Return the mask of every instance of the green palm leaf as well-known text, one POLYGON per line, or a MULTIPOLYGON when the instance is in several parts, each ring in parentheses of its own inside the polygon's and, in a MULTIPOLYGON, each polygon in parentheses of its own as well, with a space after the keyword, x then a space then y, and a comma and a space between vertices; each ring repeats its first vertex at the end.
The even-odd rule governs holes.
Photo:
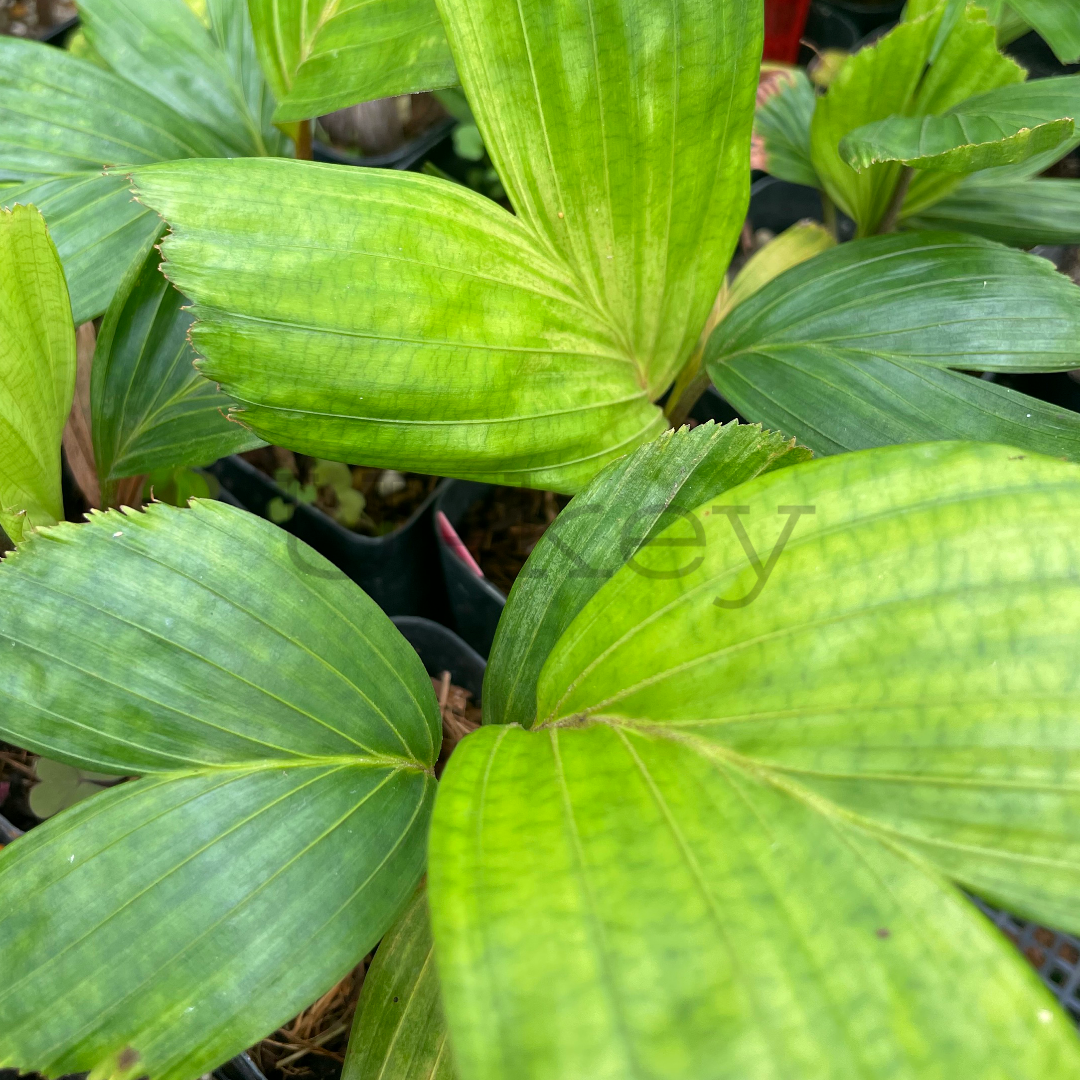
POLYGON ((277 1027, 336 982, 370 950, 408 899, 422 871, 440 733, 437 703, 420 660, 376 606, 330 564, 271 524, 219 503, 196 502, 190 511, 153 504, 145 514, 95 514, 89 524, 43 531, 0 567, 0 637, 5 662, 0 727, 6 737, 73 765, 144 778, 111 788, 52 819, 0 853, 0 965, 11 975, 0 989, 0 1065, 53 1074, 91 1070, 97 1075, 191 1080, 277 1027))
POLYGON ((41 215, 34 208, 17 206, 12 212, 0 210, 0 527, 18 544, 36 526, 53 524, 64 518, 61 485, 61 440, 74 395, 76 363, 75 337, 69 314, 68 299, 62 266, 41 215))
POLYGON ((1080 639, 1080 476, 1075 466, 982 444, 885 448, 776 470, 711 499, 695 511, 707 541, 695 566, 669 541, 690 535, 686 521, 674 524, 594 594, 553 647, 538 681, 535 725, 485 727, 458 746, 443 778, 431 835, 430 900, 443 994, 460 1076, 473 1080, 646 1076, 751 1080, 786 1076, 1049 1077, 1080 1067, 1076 1033, 1024 961, 946 879, 960 880, 1028 914, 1074 927, 1080 857, 1074 825, 1080 805, 1071 729, 1078 702, 1071 658, 1080 639))

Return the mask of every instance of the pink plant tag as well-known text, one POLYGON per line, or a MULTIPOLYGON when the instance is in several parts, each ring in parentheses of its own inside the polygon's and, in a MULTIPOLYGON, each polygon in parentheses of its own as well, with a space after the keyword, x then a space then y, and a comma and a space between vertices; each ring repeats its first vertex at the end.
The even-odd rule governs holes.
POLYGON ((484 574, 480 567, 446 516, 442 511, 437 511, 436 516, 436 525, 441 539, 450 549, 476 576, 483 578, 484 574))

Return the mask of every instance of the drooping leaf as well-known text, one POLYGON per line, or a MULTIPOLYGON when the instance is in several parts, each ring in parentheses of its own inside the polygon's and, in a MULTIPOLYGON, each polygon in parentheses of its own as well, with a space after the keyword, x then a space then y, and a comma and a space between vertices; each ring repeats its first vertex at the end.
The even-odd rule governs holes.
POLYGON ((64 266, 69 285, 73 319, 78 324, 91 320, 106 309, 123 276, 133 254, 160 232, 161 224, 156 214, 134 201, 125 177, 107 177, 88 171, 19 185, 0 192, 0 205, 10 207, 19 204, 36 206, 49 224, 49 230, 64 266))
MULTIPOLYGON (((863 49, 845 62, 825 94, 817 102, 811 126, 812 162, 829 196, 856 222, 863 236, 876 230, 885 216, 904 167, 898 163, 882 163, 857 174, 839 154, 840 140, 857 129, 890 116, 917 116, 941 114, 976 94, 1023 81, 1023 69, 997 52, 993 29, 982 10, 971 5, 962 14, 932 67, 926 66, 945 8, 941 5, 922 17, 903 22, 872 46, 863 49)), ((954 176, 927 173, 915 175, 903 203, 910 213, 943 197, 959 180, 954 176)))
POLYGON ((984 183, 973 180, 962 185, 943 200, 907 219, 905 223, 915 228, 957 230, 1020 247, 1030 247, 1037 244, 1080 244, 1080 181, 1069 179, 1014 180, 1009 183, 984 183))
POLYGON ((735 0, 676 0, 661 5, 644 0, 573 0, 555 5, 534 0, 438 0, 461 79, 485 143, 516 213, 538 235, 541 246, 559 255, 572 267, 582 299, 605 315, 640 369, 653 399, 663 394, 692 350, 719 289, 745 217, 749 185, 747 157, 763 34, 761 5, 735 0))
POLYGON ((1080 459, 1080 416, 961 372, 966 371, 1053 371, 1076 367, 1080 311, 1080 291, 1046 260, 968 236, 938 233, 907 233, 866 239, 837 247, 784 273, 736 308, 715 330, 705 350, 705 365, 718 390, 747 418, 794 437, 817 452, 826 454, 899 442, 962 438, 1001 442, 1059 456, 1080 459))
POLYGON ((811 160, 811 123, 815 106, 815 90, 803 70, 796 70, 780 85, 780 89, 757 108, 754 123, 755 136, 762 140, 765 154, 765 168, 769 173, 787 181, 820 188, 820 182, 811 160))
POLYGON ((64 262, 76 322, 102 315, 131 259, 159 226, 152 213, 132 202, 124 179, 101 177, 102 167, 193 157, 283 152, 288 141, 268 123, 273 106, 254 57, 244 0, 215 0, 212 11, 223 23, 208 30, 179 0, 129 4, 124 0, 91 0, 80 7, 96 42, 120 68, 111 71, 95 49, 92 62, 40 43, 0 37, 0 179, 24 183, 1 194, 3 206, 32 203, 42 210, 64 262))
POLYGON ((248 0, 261 64, 279 100, 275 119, 282 122, 310 119, 361 101, 452 86, 458 81, 453 59, 434 0, 248 0))
POLYGON ((451 1080, 455 1074, 442 1005, 430 926, 426 890, 421 888, 381 942, 365 979, 342 1070, 342 1080, 451 1080))
POLYGON ((1059 118, 1030 128, 996 116, 954 111, 944 116, 892 117, 860 127, 841 139, 840 156, 858 172, 880 162, 899 162, 916 168, 967 175, 983 169, 1022 162, 1036 155, 1052 152, 1070 138, 1075 127, 1072 118, 1059 118))
POLYGON ((1080 11, 1075 4, 1058 0, 1009 0, 1010 6, 1045 39, 1063 64, 1072 64, 1080 61, 1080 11))
POLYGON ((421 873, 440 733, 437 704, 420 660, 371 600, 329 563, 268 522, 220 503, 196 502, 189 511, 154 504, 145 512, 97 514, 88 523, 45 530, 0 566, 0 720, 5 736, 76 766, 145 775, 78 804, 0 852, 0 964, 8 974, 0 990, 0 1064, 53 1075, 90 1070, 104 1076, 183 1080, 202 1074, 277 1027, 340 979, 376 942, 411 895, 421 873))
POLYGON ((167 274, 181 292, 195 300, 193 338, 203 372, 242 406, 241 419, 263 438, 322 458, 571 491, 581 486, 608 461, 664 429, 662 413, 650 403, 635 366, 613 328, 581 297, 576 280, 539 242, 520 219, 459 185, 419 175, 280 161, 237 160, 155 166, 137 175, 140 197, 166 217, 173 232, 164 242, 167 274))
MULTIPOLYGON (((1080 76, 1066 76, 1029 81, 1004 87, 971 97, 950 111, 955 114, 991 114, 1009 126, 1035 128, 1065 117, 1075 119, 1080 117, 1080 76)), ((1017 163, 1002 165, 979 172, 979 182, 1005 182, 1037 176, 1080 144, 1080 133, 1074 129, 1073 134, 1057 145, 1017 163)))
POLYGON ((226 416, 231 401, 194 369, 195 354, 186 338, 192 319, 185 309, 186 301, 160 274, 160 255, 150 244, 132 264, 103 321, 94 358, 91 408, 96 466, 102 483, 151 472, 164 467, 207 465, 225 456, 263 444, 255 435, 226 416))
POLYGON ((0 210, 0 526, 12 541, 19 544, 35 526, 52 524, 63 518, 60 451, 63 431, 72 404, 76 370, 75 335, 61 263, 41 215, 32 207, 17 206, 11 211, 0 210))
MULTIPOLYGON (((1076 467, 1000 447, 938 444, 848 455, 771 472, 703 504, 696 513, 707 538, 701 562, 687 571, 684 550, 658 544, 640 554, 658 578, 625 567, 592 598, 559 639, 540 676, 537 729, 485 727, 459 744, 443 777, 433 823, 429 876, 434 938, 457 1065, 464 1080, 660 1076, 670 1080, 773 1080, 778 1077, 1049 1077, 1080 1068, 1080 1050, 1070 1023, 1009 943, 944 879, 947 875, 1038 916, 1075 926, 1080 850, 1073 825, 1080 802, 1072 718, 1080 701, 1071 659, 1080 641, 1080 475, 1076 467)), ((685 536, 681 522, 658 539, 685 536)))
MULTIPOLYGON (((119 74, 158 99, 173 112, 218 137, 223 147, 217 154, 248 156, 280 152, 284 138, 272 129, 264 131, 262 118, 249 99, 250 88, 237 79, 237 67, 222 47, 230 38, 216 36, 182 0, 80 0, 80 17, 90 45, 119 74)), ((224 19, 231 8, 244 12, 240 0, 217 4, 214 12, 224 19)), ((243 48, 242 40, 234 43, 238 50, 243 48)))
MULTIPOLYGON (((579 611, 615 572, 632 560, 643 543, 705 501, 760 474, 809 459, 810 452, 771 432, 735 423, 720 427, 709 423, 690 430, 669 431, 604 469, 563 511, 538 542, 511 591, 504 614, 497 629, 484 684, 484 723, 531 725, 535 719, 537 678, 554 644, 579 611)), ((686 537, 686 562, 695 560, 699 537, 686 537)))

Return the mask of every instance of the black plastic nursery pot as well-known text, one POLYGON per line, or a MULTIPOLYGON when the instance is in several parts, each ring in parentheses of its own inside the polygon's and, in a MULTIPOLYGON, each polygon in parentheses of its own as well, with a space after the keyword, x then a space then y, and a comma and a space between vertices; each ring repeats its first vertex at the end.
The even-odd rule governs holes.
POLYGON ((443 571, 452 624, 460 636, 483 657, 488 656, 507 596, 486 578, 457 535, 456 531, 470 508, 485 498, 493 489, 493 485, 469 481, 453 480, 437 493, 434 506, 432 534, 437 541, 439 556, 443 571))
MULTIPOLYGON (((206 470, 218 479, 226 499, 261 517, 268 517, 268 504, 277 497, 295 508, 292 517, 281 527, 328 559, 359 585, 388 615, 422 615, 436 618, 445 617, 447 608, 438 552, 430 522, 435 501, 444 484, 436 488, 402 526, 383 537, 368 537, 352 532, 315 507, 298 503, 260 470, 238 456, 222 459, 206 470)), ((305 558, 298 544, 295 549, 297 560, 305 558)))
POLYGON ((906 0, 827 0, 816 5, 841 15, 855 27, 860 38, 880 28, 890 26, 899 21, 906 0))
POLYGON ((468 691, 477 706, 481 703, 486 660, 480 654, 446 626, 421 617, 404 616, 392 618, 393 623, 417 653, 430 676, 437 677, 449 671, 452 683, 468 691))
POLYGON ((458 124, 454 118, 446 118, 389 153, 365 156, 343 152, 318 140, 314 141, 312 151, 314 160, 326 163, 365 167, 404 170, 416 170, 444 144, 452 143, 452 131, 458 124))
POLYGON ((814 0, 809 12, 804 32, 804 51, 800 53, 799 62, 805 64, 812 58, 815 50, 838 49, 845 51, 852 51, 862 35, 856 23, 846 14, 824 0, 814 0))

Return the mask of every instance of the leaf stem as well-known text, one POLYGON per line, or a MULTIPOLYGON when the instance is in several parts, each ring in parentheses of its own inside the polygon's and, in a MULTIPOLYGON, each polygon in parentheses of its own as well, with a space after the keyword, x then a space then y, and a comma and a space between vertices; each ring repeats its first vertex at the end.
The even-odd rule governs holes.
POLYGON ((673 391, 672 398, 666 409, 667 417, 671 426, 677 429, 686 422, 694 406, 710 384, 710 379, 706 371, 702 370, 697 373, 695 377, 684 385, 676 397, 676 392, 681 389, 677 386, 673 391))
POLYGON ((298 133, 295 145, 295 156, 297 160, 312 160, 312 130, 313 120, 301 120, 298 126, 298 133))
POLYGON ((899 178, 888 208, 876 232, 880 234, 890 233, 896 228, 904 202, 915 172, 914 168, 910 166, 904 166, 899 178))

